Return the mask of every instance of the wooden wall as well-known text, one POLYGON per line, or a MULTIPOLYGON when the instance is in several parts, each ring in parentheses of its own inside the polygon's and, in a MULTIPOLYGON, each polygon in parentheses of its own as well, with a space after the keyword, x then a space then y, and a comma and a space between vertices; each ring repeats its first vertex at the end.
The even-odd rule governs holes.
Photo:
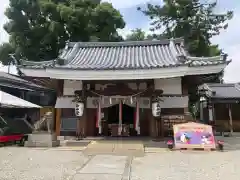
MULTIPOLYGON (((215 124, 220 127, 227 131, 230 129, 229 126, 229 116, 227 104, 215 104, 214 106, 215 124)), ((240 104, 231 104, 232 113, 233 125, 233 131, 238 132, 240 132, 240 114, 239 112, 240 108, 240 104)))
MULTIPOLYGON (((160 121, 155 119, 152 115, 152 110, 150 109, 144 109, 144 113, 141 116, 140 124, 141 134, 143 136, 150 136, 154 137, 161 134, 164 130, 161 126, 160 121), (158 131, 160 131, 161 132, 157 132, 157 130, 156 126, 159 126, 158 131)), ((85 135, 88 136, 94 136, 97 134, 96 123, 96 109, 86 109, 84 113, 83 117, 80 118, 78 122, 78 126, 80 127, 81 131, 84 131, 85 135)), ((184 108, 180 108, 162 109, 162 113, 165 115, 177 115, 175 114, 183 115, 188 112, 188 107, 184 108)), ((57 135, 60 135, 60 131, 61 115, 62 114, 61 109, 56 109, 56 131, 57 135)), ((63 81, 61 80, 55 80, 53 84, 57 91, 59 96, 63 95, 63 81)), ((183 79, 182 82, 182 94, 184 95, 188 95, 188 83, 187 81, 183 79)))

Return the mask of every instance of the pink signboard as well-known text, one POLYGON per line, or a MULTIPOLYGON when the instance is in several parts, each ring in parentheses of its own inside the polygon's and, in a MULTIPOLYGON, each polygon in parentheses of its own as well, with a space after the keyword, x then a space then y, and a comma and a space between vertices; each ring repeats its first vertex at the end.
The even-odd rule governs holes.
POLYGON ((174 139, 175 147, 176 149, 183 148, 197 148, 214 149, 216 148, 214 135, 213 134, 212 127, 208 125, 198 123, 190 122, 191 123, 177 124, 173 126, 174 134, 174 139))

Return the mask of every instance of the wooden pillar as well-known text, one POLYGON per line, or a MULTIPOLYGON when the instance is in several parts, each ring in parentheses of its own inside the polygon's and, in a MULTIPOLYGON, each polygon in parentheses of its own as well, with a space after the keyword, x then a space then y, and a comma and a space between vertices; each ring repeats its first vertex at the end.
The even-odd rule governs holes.
POLYGON ((86 137, 87 121, 87 95, 86 97, 85 92, 87 88, 87 84, 83 81, 82 82, 82 91, 83 89, 82 94, 82 98, 85 100, 84 105, 84 112, 82 117, 81 118, 82 122, 83 120, 82 124, 82 128, 81 132, 82 130, 82 134, 85 138, 86 137))
POLYGON ((229 120, 229 124, 230 136, 234 135, 233 134, 233 126, 232 115, 231 106, 229 103, 228 108, 229 120))
MULTIPOLYGON (((56 135, 59 136, 60 136, 61 124, 61 110, 60 108, 56 108, 55 111, 56 111, 55 116, 56 114, 55 119, 55 127, 56 135)), ((57 92, 57 97, 59 97, 63 95, 63 92, 64 80, 57 80, 56 90, 57 92)))
POLYGON ((156 128, 155 125, 156 127, 155 123, 155 119, 153 115, 152 114, 152 100, 150 97, 150 110, 148 115, 150 123, 149 124, 149 133, 150 137, 155 137, 156 136, 155 133, 156 128))
MULTIPOLYGON (((189 97, 188 89, 189 83, 187 77, 182 77, 181 83, 182 87, 182 94, 183 96, 187 96, 189 97)), ((193 120, 191 115, 189 111, 189 103, 188 101, 188 106, 186 107, 184 107, 184 112, 185 120, 187 121, 191 121, 193 120)))
POLYGON ((200 121, 202 122, 204 119, 203 106, 203 102, 200 101, 199 107, 200 105, 199 109, 200 113, 200 121))
POLYGON ((156 137, 156 123, 155 119, 151 114, 150 117, 150 136, 152 137, 156 137))
POLYGON ((118 135, 121 136, 122 134, 123 129, 122 120, 122 102, 120 99, 119 106, 119 118, 118 131, 118 135))
POLYGON ((56 126, 56 135, 59 136, 60 136, 61 122, 61 110, 62 109, 58 108, 54 110, 56 110, 56 124, 55 122, 56 126))

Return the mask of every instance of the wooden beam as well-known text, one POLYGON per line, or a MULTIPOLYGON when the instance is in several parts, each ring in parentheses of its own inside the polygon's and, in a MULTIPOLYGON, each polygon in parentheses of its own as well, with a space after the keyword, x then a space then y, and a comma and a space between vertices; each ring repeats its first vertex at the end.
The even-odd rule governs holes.
POLYGON ((110 83, 116 84, 119 83, 126 83, 124 84, 129 83, 149 83, 153 84, 154 82, 155 81, 151 79, 143 80, 140 79, 138 80, 133 79, 135 80, 85 80, 83 81, 87 84, 100 84, 102 85, 110 83))
MULTIPOLYGON (((55 129, 57 137, 58 136, 60 136, 61 124, 61 109, 59 108, 57 108, 56 111, 55 121, 56 129, 55 129)), ((63 87, 64 81, 62 80, 57 80, 56 82, 57 92, 58 96, 62 96, 63 94, 63 87)))
POLYGON ((56 110, 56 135, 59 136, 60 136, 61 122, 61 110, 62 109, 58 108, 56 110))
POLYGON ((157 96, 161 96, 163 92, 162 90, 157 90, 149 89, 145 91, 134 90, 130 90, 128 89, 124 90, 104 89, 106 90, 101 90, 89 91, 89 90, 84 92, 81 90, 75 92, 81 96, 82 96, 82 93, 84 93, 84 96, 87 97, 99 97, 99 95, 104 96, 117 96, 115 95, 130 96, 135 95, 139 93, 140 94, 137 96, 143 97, 152 97, 153 95, 157 96))

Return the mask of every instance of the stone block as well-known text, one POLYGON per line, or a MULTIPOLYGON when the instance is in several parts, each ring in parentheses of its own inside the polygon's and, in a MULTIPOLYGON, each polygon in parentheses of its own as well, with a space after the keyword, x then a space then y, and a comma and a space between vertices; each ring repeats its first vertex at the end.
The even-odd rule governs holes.
POLYGON ((28 137, 28 141, 25 142, 25 146, 28 147, 56 147, 60 145, 60 141, 58 139, 57 141, 57 137, 56 134, 46 133, 32 133, 34 134, 29 134, 28 137))

